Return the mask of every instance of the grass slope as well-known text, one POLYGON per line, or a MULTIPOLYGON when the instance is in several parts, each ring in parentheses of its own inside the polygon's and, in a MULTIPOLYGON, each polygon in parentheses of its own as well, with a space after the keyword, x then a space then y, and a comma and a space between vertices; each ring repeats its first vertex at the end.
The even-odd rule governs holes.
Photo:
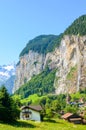
POLYGON ((78 130, 76 129, 81 130, 86 130, 86 125, 77 125, 70 123, 67 122, 63 120, 57 119, 55 120, 53 119, 51 120, 47 121, 49 120, 39 123, 41 122, 27 121, 19 121, 15 123, 10 125, 11 124, 5 124, 1 123, 0 126, 0 130, 78 130))

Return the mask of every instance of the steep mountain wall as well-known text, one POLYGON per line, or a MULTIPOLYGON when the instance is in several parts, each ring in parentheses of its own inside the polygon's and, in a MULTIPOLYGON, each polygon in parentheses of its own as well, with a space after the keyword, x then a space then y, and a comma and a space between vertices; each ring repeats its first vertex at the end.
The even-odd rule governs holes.
POLYGON ((56 87, 56 92, 57 94, 62 93, 67 93, 65 92, 71 93, 75 92, 86 87, 86 36, 81 37, 79 36, 64 36, 64 37, 61 42, 60 49, 60 63, 59 70, 56 74, 56 78, 54 83, 55 89, 56 87))
POLYGON ((17 66, 16 75, 15 85, 13 89, 13 93, 14 92, 19 89, 21 85, 22 85, 26 82, 30 80, 33 76, 38 74, 44 70, 47 65, 48 65, 50 69, 58 68, 57 69, 56 76, 55 78, 54 85, 56 89, 55 93, 59 94, 60 93, 67 93, 65 92, 71 93, 75 92, 86 87, 86 36, 81 36, 83 37, 76 35, 78 36, 70 35, 72 36, 65 35, 61 41, 60 47, 55 49, 56 50, 50 53, 45 54, 47 55, 41 54, 40 54, 36 52, 30 50, 29 53, 24 55, 25 56, 20 57, 20 62, 17 66))
POLYGON ((29 53, 21 57, 20 58, 20 63, 17 65, 16 70, 16 77, 15 84, 13 90, 13 94, 17 89, 18 91, 19 87, 31 79, 32 76, 33 78, 33 76, 38 74, 44 70, 47 64, 51 70, 52 69, 56 68, 59 63, 59 55, 58 57, 59 53, 59 51, 57 48, 55 51, 51 53, 47 53, 47 55, 41 54, 38 53, 30 50, 29 53))

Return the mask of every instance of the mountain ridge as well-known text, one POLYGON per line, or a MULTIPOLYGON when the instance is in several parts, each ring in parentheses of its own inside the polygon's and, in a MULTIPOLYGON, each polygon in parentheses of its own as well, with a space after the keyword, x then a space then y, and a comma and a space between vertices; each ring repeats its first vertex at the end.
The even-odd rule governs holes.
POLYGON ((86 35, 86 15, 83 15, 81 16, 75 20, 74 21, 64 32, 64 35, 80 35, 81 36, 86 35))
POLYGON ((35 52, 37 52, 41 54, 47 54, 48 52, 52 52, 55 48, 57 45, 59 48, 60 39, 61 41, 62 34, 58 35, 59 36, 55 35, 40 35, 29 41, 26 46, 21 52, 19 56, 20 57, 24 55, 29 53, 30 49, 31 50, 35 52))

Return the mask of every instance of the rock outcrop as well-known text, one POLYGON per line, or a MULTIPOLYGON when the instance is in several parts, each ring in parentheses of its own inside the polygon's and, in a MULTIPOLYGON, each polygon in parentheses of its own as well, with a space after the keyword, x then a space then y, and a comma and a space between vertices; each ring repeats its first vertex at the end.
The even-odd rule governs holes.
POLYGON ((86 86, 86 36, 81 37, 79 36, 64 36, 64 37, 61 42, 60 49, 60 63, 59 70, 56 74, 56 77, 54 85, 56 89, 56 93, 58 94, 60 93, 64 93, 68 92, 69 93, 73 93, 80 90, 80 89, 84 89, 86 86))

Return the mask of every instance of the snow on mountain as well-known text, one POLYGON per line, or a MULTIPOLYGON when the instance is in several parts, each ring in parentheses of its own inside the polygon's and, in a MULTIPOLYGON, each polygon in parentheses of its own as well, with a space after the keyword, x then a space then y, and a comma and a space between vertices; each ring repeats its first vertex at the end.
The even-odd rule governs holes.
POLYGON ((9 66, 4 66, 3 68, 9 71, 16 69, 14 67, 14 65, 7 65, 9 66))
MULTIPOLYGON (((0 86, 3 84, 7 85, 6 84, 6 82, 9 81, 9 78, 10 79, 14 79, 10 77, 15 76, 15 71, 16 65, 15 64, 11 64, 9 65, 4 65, 0 66, 0 86)), ((13 83, 12 85, 13 80, 12 82, 10 80, 10 82, 12 83, 10 84, 9 83, 9 88, 12 88, 13 87, 13 83)), ((8 90, 8 86, 6 86, 7 88, 8 90)))
POLYGON ((4 76, 7 78, 8 78, 13 75, 15 75, 15 65, 13 64, 14 65, 9 65, 5 66, 7 65, 0 66, 0 75, 1 77, 4 76))
POLYGON ((9 77, 8 73, 6 72, 0 72, 0 76, 4 76, 9 77))

